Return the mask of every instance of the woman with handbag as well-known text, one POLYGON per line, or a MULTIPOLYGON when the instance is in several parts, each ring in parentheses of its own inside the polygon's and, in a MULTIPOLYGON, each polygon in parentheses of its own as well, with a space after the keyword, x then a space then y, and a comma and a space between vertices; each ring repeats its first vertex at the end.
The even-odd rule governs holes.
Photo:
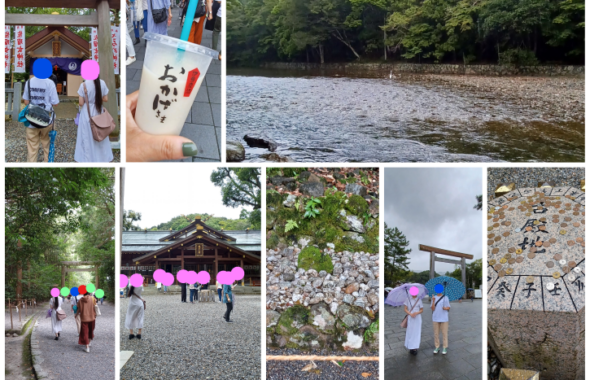
POLYGON ((163 35, 167 35, 167 28, 171 23, 172 19, 171 4, 171 0, 148 0, 147 24, 149 32, 163 35))
POLYGON ((104 120, 113 120, 103 106, 108 99, 109 90, 104 81, 98 77, 92 81, 85 80, 80 86, 78 91, 80 108, 80 118, 78 127, 75 154, 74 158, 76 162, 109 162, 114 159, 108 135, 114 126, 114 124, 105 127, 104 120), (101 139, 102 138, 101 142, 97 140, 97 132, 101 139))
POLYGON ((55 340, 58 340, 60 336, 60 332, 62 331, 62 319, 65 319, 60 315, 58 319, 58 311, 61 315, 65 315, 61 307, 63 302, 61 297, 53 297, 50 302, 51 311, 52 330, 55 335, 55 340))
POLYGON ((94 298, 91 293, 87 293, 80 300, 77 305, 78 309, 77 315, 79 315, 81 322, 81 326, 78 345, 85 345, 85 350, 88 354, 90 351, 91 342, 94 338, 95 320, 96 320, 95 303, 94 298))
MULTIPOLYGON (((198 0, 199 2, 192 25, 188 40, 190 42, 200 45, 202 41, 202 37, 206 19, 212 20, 213 16, 212 11, 213 0, 198 0)), ((186 23, 189 20, 185 20, 186 23)))
POLYGON ((128 308, 125 320, 125 328, 129 329, 129 339, 138 338, 136 339, 141 339, 141 335, 143 326, 144 318, 144 311, 146 306, 146 302, 141 296, 144 287, 137 287, 129 286, 128 296, 129 300, 128 308), (134 329, 138 329, 138 334, 134 336, 134 329))
POLYGON ((421 338, 421 326, 422 322, 421 315, 423 311, 423 305, 422 300, 418 298, 417 293, 406 300, 404 304, 404 310, 407 315, 407 327, 405 341, 405 346, 413 355, 417 355, 421 338))

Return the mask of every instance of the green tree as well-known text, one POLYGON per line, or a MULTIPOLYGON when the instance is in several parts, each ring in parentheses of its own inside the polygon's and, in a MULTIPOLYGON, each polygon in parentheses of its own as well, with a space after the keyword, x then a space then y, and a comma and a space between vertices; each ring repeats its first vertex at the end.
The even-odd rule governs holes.
POLYGON ((221 187, 222 193, 223 204, 230 207, 249 206, 254 209, 249 215, 249 222, 252 224, 253 228, 260 229, 261 223, 261 193, 260 172, 260 168, 219 168, 211 174, 211 180, 215 186, 221 187))
POLYGON ((407 276, 409 261, 408 256, 412 249, 407 249, 409 242, 401 231, 396 227, 390 228, 385 224, 384 244, 385 254, 385 279, 392 282, 400 281, 407 276))
POLYGON ((142 229, 133 222, 141 221, 142 216, 140 212, 138 212, 131 210, 124 210, 123 221, 123 231, 138 231, 142 229))
POLYGON ((482 200, 483 202, 483 198, 482 195, 479 195, 475 197, 477 202, 476 204, 473 208, 479 211, 480 210, 482 210, 483 205, 482 200))
MULTIPOLYGON (((474 287, 472 288, 478 288, 482 283, 483 270, 482 269, 482 259, 478 259, 466 265, 466 288, 474 287)), ((452 272, 447 272, 446 275, 454 278, 462 282, 461 268, 457 268, 452 272)))
POLYGON ((47 297, 50 287, 58 282, 60 275, 58 262, 76 256, 76 249, 72 235, 85 228, 85 208, 93 206, 99 207, 103 198, 96 195, 111 184, 114 169, 90 168, 6 168, 5 173, 5 245, 6 295, 11 298, 32 297, 47 297), (27 276, 23 279, 23 269, 26 269, 27 276), (23 290, 23 284, 28 286, 23 290))

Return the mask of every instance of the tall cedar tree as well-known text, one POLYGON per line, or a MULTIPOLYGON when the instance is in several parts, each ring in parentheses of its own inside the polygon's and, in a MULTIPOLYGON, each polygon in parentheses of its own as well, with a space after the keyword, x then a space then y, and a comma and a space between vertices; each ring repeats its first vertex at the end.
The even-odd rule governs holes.
POLYGON ((389 228, 385 223, 385 272, 386 280, 394 282, 403 279, 406 274, 407 274, 409 261, 408 255, 411 251, 411 249, 407 249, 409 242, 401 231, 397 227, 389 228))

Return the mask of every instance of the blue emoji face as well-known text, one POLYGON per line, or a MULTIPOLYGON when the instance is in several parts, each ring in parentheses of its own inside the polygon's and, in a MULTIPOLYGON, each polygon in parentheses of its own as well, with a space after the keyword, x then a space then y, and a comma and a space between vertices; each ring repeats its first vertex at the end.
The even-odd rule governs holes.
POLYGON ((440 294, 438 293, 443 293, 444 291, 444 286, 441 284, 436 284, 434 290, 435 288, 435 293, 440 294))

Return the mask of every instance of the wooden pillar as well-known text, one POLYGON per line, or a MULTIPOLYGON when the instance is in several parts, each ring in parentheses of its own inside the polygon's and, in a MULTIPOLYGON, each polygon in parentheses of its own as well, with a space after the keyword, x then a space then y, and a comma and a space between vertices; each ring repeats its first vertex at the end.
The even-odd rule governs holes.
POLYGON ((184 248, 182 248, 181 253, 181 269, 184 269, 184 252, 185 252, 184 248))
MULTIPOLYGON (((465 258, 461 258, 461 266, 462 278, 462 282, 465 288, 466 289, 467 289, 466 284, 466 271, 465 262, 465 258)), ((467 291, 464 295, 464 298, 467 299, 467 291)))
POLYGON ((64 266, 62 264, 61 269, 62 274, 61 279, 61 288, 65 287, 65 279, 66 271, 64 266))
MULTIPOLYGON (((116 127, 111 136, 119 136, 120 126, 118 115, 118 111, 116 91, 116 84, 114 72, 112 49, 111 27, 110 18, 110 12, 108 0, 102 0, 97 3, 98 27, 97 26, 98 46, 100 65, 100 77, 106 84, 109 89, 110 93, 108 97, 108 101, 104 104, 105 107, 113 117, 116 127)), ((124 99, 122 99, 121 104, 124 104, 124 99)), ((120 26, 124 28, 127 26, 120 26)), ((120 46, 124 45, 120 43, 120 46)))
MULTIPOLYGON (((244 258, 240 259, 240 266, 243 270, 244 265, 243 264, 243 259, 244 258)), ((243 277, 241 282, 243 283, 240 285, 244 286, 244 279, 243 277)))
POLYGON ((219 249, 215 248, 215 253, 214 270, 214 275, 215 281, 217 281, 218 267, 218 250, 219 249))
POLYGON ((95 285, 96 289, 99 289, 100 284, 99 283, 99 265, 96 265, 95 274, 95 285))
POLYGON ((434 252, 430 252, 430 279, 433 279, 435 275, 435 254, 434 252))

